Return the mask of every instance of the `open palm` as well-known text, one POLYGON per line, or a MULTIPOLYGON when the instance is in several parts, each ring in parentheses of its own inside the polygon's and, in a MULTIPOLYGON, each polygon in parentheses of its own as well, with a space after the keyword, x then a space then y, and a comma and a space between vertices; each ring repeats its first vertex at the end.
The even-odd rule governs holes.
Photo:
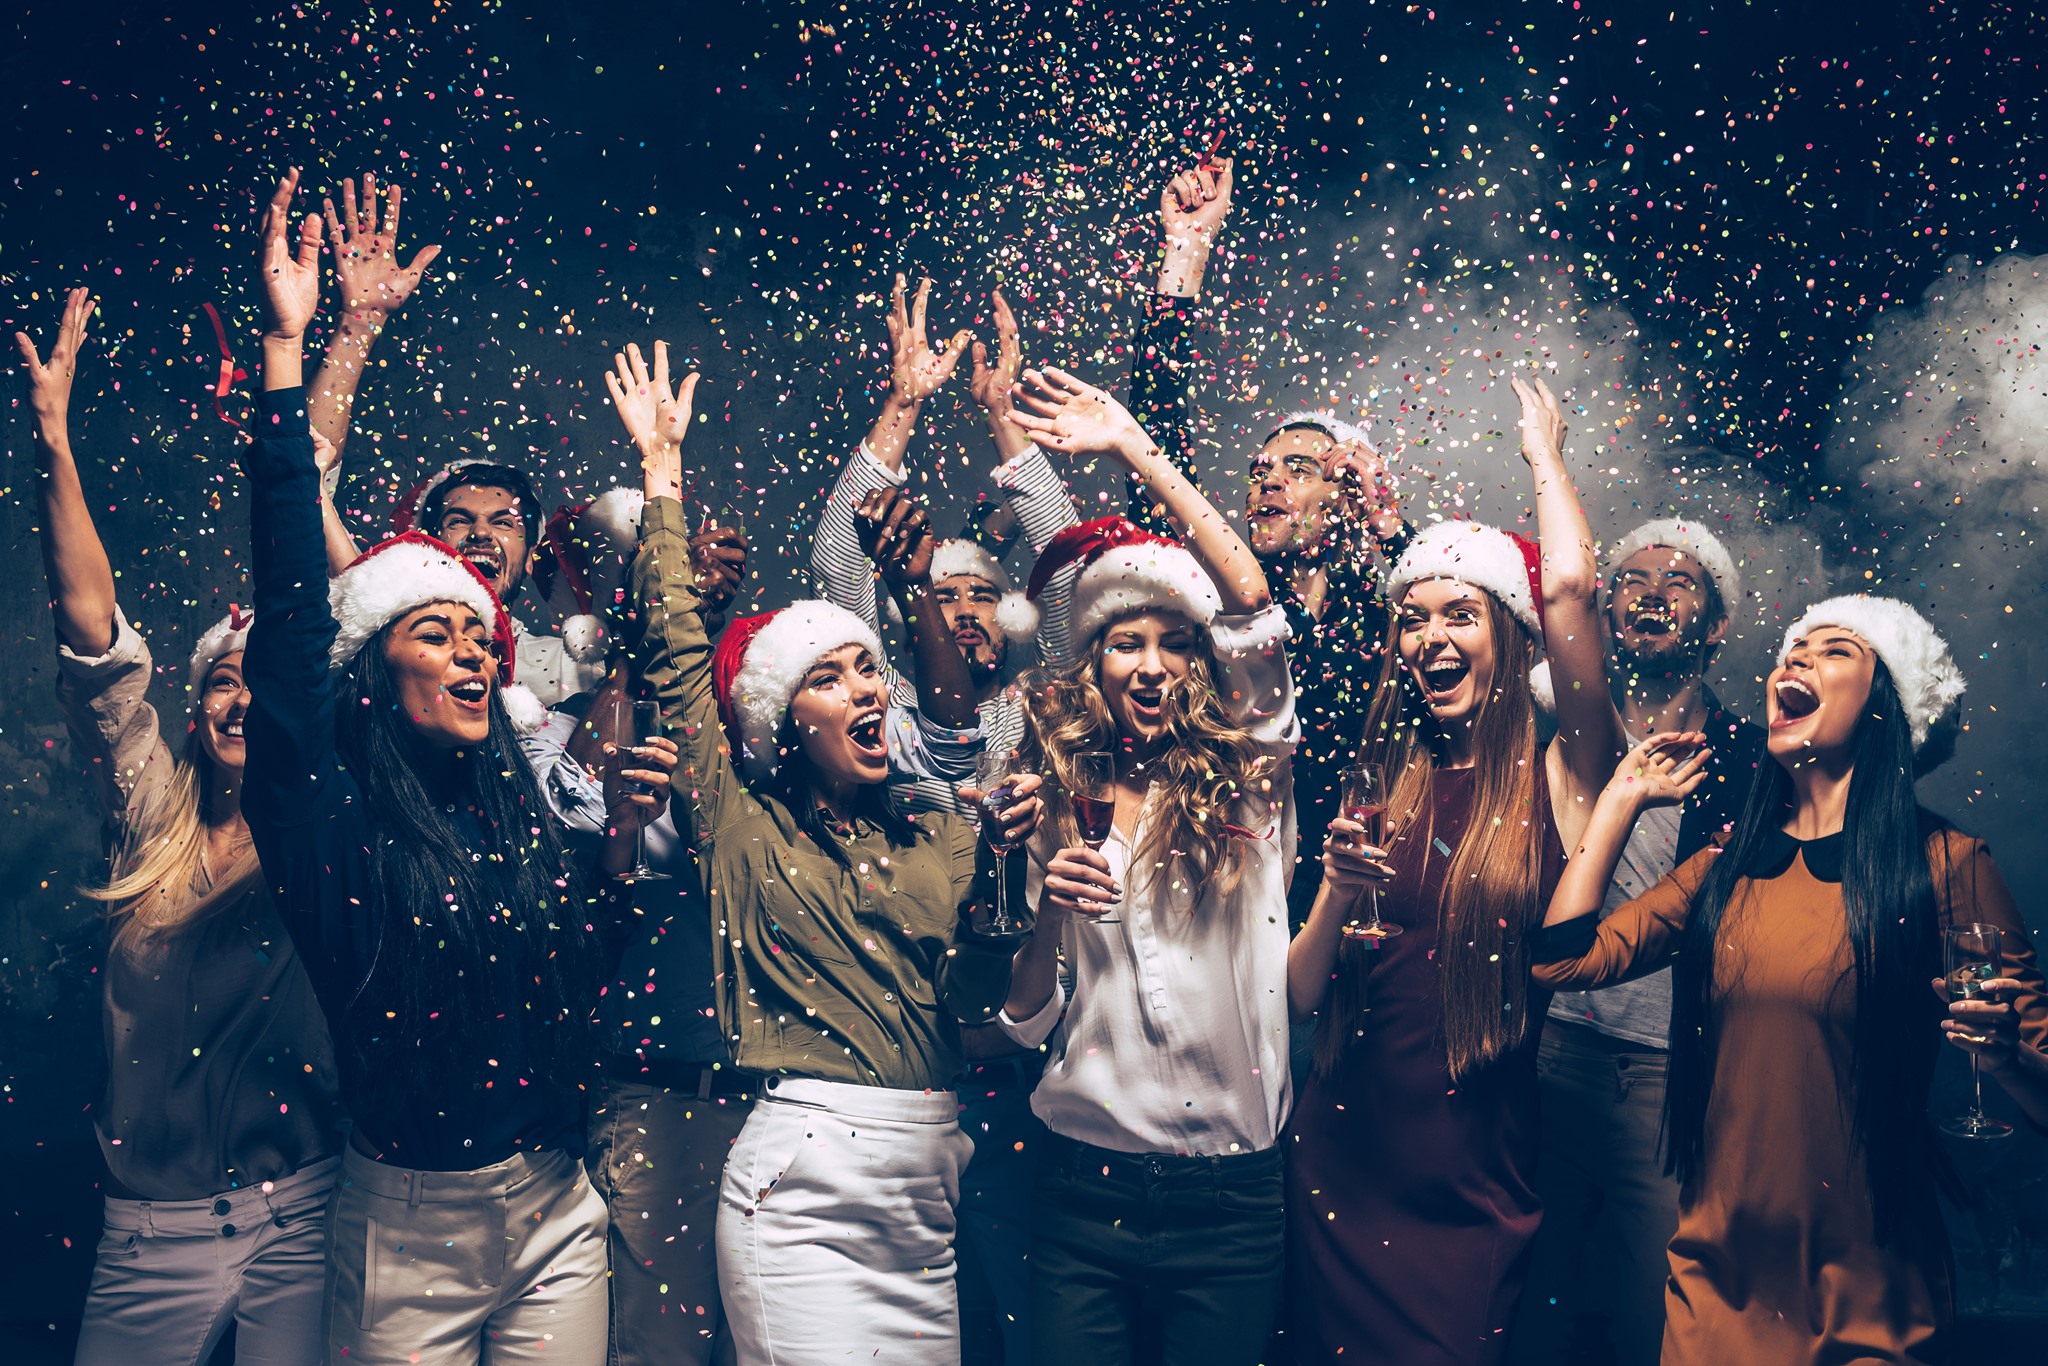
POLYGON ((261 267, 269 331, 284 336, 301 336, 317 312, 319 299, 318 258, 323 238, 323 221, 318 213, 305 218, 296 254, 288 247, 289 222, 300 177, 299 168, 291 168, 280 182, 266 210, 262 230, 261 267))
POLYGON ((387 316, 403 306, 441 251, 439 244, 422 247, 408 265, 400 266, 395 253, 401 206, 401 187, 390 185, 381 221, 374 175, 364 174, 360 204, 353 178, 342 179, 342 209, 338 215, 331 198, 322 204, 333 233, 335 275, 341 287, 343 308, 350 312, 370 312, 387 316))
POLYGON ((1055 367, 1026 370, 1014 394, 1016 406, 1009 420, 1026 430, 1039 444, 1072 456, 1105 453, 1129 455, 1146 449, 1151 443, 1136 419, 1113 396, 1055 367))

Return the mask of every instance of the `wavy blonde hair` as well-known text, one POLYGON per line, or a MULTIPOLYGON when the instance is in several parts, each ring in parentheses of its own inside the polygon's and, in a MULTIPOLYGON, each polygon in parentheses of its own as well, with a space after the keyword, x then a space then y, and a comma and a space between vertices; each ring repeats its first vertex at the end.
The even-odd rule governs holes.
POLYGON ((178 932, 240 902, 256 890, 261 876, 253 847, 245 848, 225 870, 216 870, 210 891, 194 896, 207 843, 209 797, 215 785, 216 767, 195 726, 187 735, 164 790, 141 814, 140 822, 130 831, 107 884, 80 888, 82 895, 108 904, 115 927, 114 944, 119 949, 136 950, 150 937, 178 932))
MULTIPOLYGON (((1227 894, 1243 874, 1240 841, 1271 818, 1271 757, 1224 708, 1215 688, 1216 665, 1208 636, 1199 632, 1187 677, 1169 683, 1161 697, 1166 741, 1160 756, 1148 764, 1163 789, 1164 818, 1156 821, 1132 860, 1132 882, 1146 866, 1166 877, 1168 886, 1197 884, 1215 878, 1227 894)), ((1069 795, 1075 785, 1074 756, 1089 751, 1117 751, 1121 736, 1100 684, 1106 629, 1097 633, 1081 660, 1049 675, 1044 688, 1026 697, 1028 726, 1020 746, 1020 763, 1044 774, 1049 821, 1061 848, 1081 845, 1079 827, 1069 795)))

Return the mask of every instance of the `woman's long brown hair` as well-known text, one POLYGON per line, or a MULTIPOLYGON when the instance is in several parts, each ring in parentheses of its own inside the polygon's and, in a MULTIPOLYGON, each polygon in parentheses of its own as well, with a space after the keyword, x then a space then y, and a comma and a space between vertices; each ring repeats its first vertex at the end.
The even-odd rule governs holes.
MULTIPOLYGON (((1528 1029, 1528 933, 1541 919, 1542 812, 1537 811, 1539 754, 1529 682, 1535 655, 1533 638, 1490 594, 1483 597, 1496 654, 1491 688, 1473 718, 1474 788, 1469 821, 1450 859, 1438 908, 1441 1029, 1448 1072, 1454 1083, 1462 1082, 1520 1045, 1528 1029)), ((1387 652, 1360 756, 1391 776, 1388 810, 1400 838, 1421 851, 1424 868, 1434 851, 1435 782, 1444 747, 1442 734, 1400 661, 1398 604, 1390 612, 1387 652)), ((1336 970, 1317 1037, 1315 1066, 1319 1075, 1329 1076, 1361 1031, 1373 951, 1364 940, 1341 939, 1336 970)))

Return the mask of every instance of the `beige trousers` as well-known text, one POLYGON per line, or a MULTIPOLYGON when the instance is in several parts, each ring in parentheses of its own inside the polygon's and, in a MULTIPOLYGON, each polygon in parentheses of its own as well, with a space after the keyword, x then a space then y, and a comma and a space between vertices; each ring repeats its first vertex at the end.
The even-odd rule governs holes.
POLYGON ((534 1363, 538 1366, 603 1366, 607 1350, 606 1209, 577 1160, 559 1151, 517 1156, 473 1172, 437 1172, 388 1167, 351 1150, 346 1151, 330 1217, 327 1307, 327 1359, 331 1366, 476 1366, 480 1363, 534 1363))

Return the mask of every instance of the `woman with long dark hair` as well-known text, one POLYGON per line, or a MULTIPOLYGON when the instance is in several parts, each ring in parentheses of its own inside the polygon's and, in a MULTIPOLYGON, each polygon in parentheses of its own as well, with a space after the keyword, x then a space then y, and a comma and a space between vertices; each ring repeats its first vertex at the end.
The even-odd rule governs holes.
POLYGON ((1289 991, 1296 1019, 1318 1016, 1315 1062, 1287 1129, 1291 1332, 1300 1361, 1384 1362, 1407 1366, 1471 1366, 1496 1360, 1513 1317, 1541 1209, 1530 1179, 1538 1140, 1536 1055, 1548 994, 1530 985, 1528 948, 1562 864, 1562 840, 1575 838, 1622 745, 1605 682, 1591 539, 1559 450, 1565 423, 1546 385, 1517 380, 1524 454, 1532 469, 1541 551, 1528 541, 1472 522, 1439 523, 1416 537, 1386 579, 1394 644, 1369 717, 1364 754, 1384 776, 1392 849, 1363 848, 1358 823, 1335 820, 1324 852, 1325 884, 1289 953, 1289 991), (1546 649, 1556 680, 1558 738, 1539 749, 1533 689, 1539 649, 1546 649), (1381 883, 1380 919, 1399 933, 1379 938, 1358 901, 1370 884, 1381 883))
MULTIPOLYGON (((326 1320, 329 1362, 457 1365, 545 1351, 545 1360, 596 1366, 606 1354, 605 1209, 581 1169, 584 1089, 595 1059, 588 1024, 596 983, 603 887, 570 858, 519 748, 505 702, 514 667, 509 618, 477 569, 435 539, 413 532, 373 547, 328 584, 301 371, 303 331, 316 309, 320 218, 309 218, 295 259, 284 242, 297 171, 279 184, 264 229, 264 291, 270 314, 249 469, 257 618, 245 655, 250 689, 245 807, 264 873, 311 977, 335 1039, 342 1089, 355 1121, 333 1210, 326 1320)), ((623 869, 636 830, 662 799, 625 793, 625 780, 665 785, 674 748, 657 741, 619 779, 605 866, 623 869)))
POLYGON ((247 686, 242 669, 250 616, 237 607, 201 637, 189 661, 190 710, 179 750, 167 746, 149 696, 154 672, 150 648, 119 608, 112 567, 94 526, 68 439, 68 400, 93 303, 80 288, 72 291, 46 364, 26 334, 18 334, 36 426, 42 544, 58 640, 58 696, 77 752, 88 761, 102 806, 110 858, 109 881, 84 890, 110 913, 102 1013, 108 1072, 94 1120, 108 1172, 105 1223, 76 1353, 80 1366, 122 1366, 141 1359, 205 1362, 232 1325, 242 1360, 299 1363, 317 1354, 326 1239, 324 1212, 345 1134, 327 1029, 305 972, 261 882, 242 809, 247 686))
MULTIPOLYGON (((642 459, 646 504, 633 582, 647 637, 645 674, 684 753, 673 782, 678 831, 694 842, 713 917, 718 1021, 740 1069, 767 1078, 726 1163, 716 1234, 723 1305, 740 1361, 958 1363, 960 1352, 953 1238, 961 1172, 972 1150, 950 1084, 963 1065, 959 1025, 992 1020, 1009 989, 1009 942, 976 940, 967 923, 974 905, 995 895, 996 857, 971 824, 949 812, 906 817, 890 803, 883 652, 873 630, 847 610, 815 599, 730 623, 714 651, 703 624, 704 593, 690 556, 681 498, 682 450, 697 376, 671 386, 666 345, 657 342, 651 374, 634 346, 606 377, 614 403, 642 459)), ((893 545, 906 579, 924 584, 911 603, 925 630, 938 621, 928 586, 932 540, 928 528, 893 545)), ((1017 779, 1002 822, 1014 843, 1037 826, 1036 778, 1017 779)))
POLYGON ((1913 779, 1945 756, 1963 683, 1943 641, 1918 612, 1895 600, 1859 595, 1821 602, 1791 626, 1766 688, 1768 751, 1734 830, 1596 927, 1594 916, 1639 810, 1681 798, 1700 772, 1699 735, 1652 737, 1617 768, 1555 893, 1538 953, 1537 979, 1553 987, 1596 987, 1671 965, 1674 975, 1665 1135, 1670 1173, 1681 1183, 1681 1224, 1670 1245, 1663 1360, 1669 1366, 1736 1361, 1766 1365, 1842 1360, 1929 1362, 1951 1359, 1949 1257, 1936 1195, 1943 1164, 1925 1109, 1941 1038, 1974 1054, 2037 1125, 2048 1125, 2048 1005, 2025 927, 1986 846, 1918 805, 1913 779), (1942 930, 1975 922, 2003 929, 2003 966, 1975 998, 1941 1008, 1942 930))
POLYGON ((1038 1173, 1031 1251, 1033 1353, 1039 1361, 1129 1362, 1149 1340, 1173 1363, 1251 1364, 1264 1348, 1279 1300, 1283 1241, 1279 1132, 1289 1098, 1285 888, 1293 857, 1292 753, 1300 736, 1285 646, 1290 629, 1247 545, 1126 409, 1105 392, 1053 368, 1025 371, 1011 419, 1047 447, 1072 455, 1111 454, 1166 512, 1186 541, 1162 537, 1113 516, 1066 529, 1047 544, 1030 581, 1035 594, 1069 569, 1075 659, 1032 695, 1022 762, 1042 768, 1059 788, 1044 835, 1030 850, 1029 892, 1039 925, 1019 955, 1004 1022, 1023 1044, 1039 1045, 1064 1015, 1063 1036, 1033 1094, 1033 1109, 1053 1136, 1038 1173), (1077 796, 1107 804, 1108 827, 1083 828, 1077 796), (1073 975, 1070 1004, 1056 975, 1062 948, 1073 975), (1109 773, 1084 772, 1088 752, 1107 758, 1109 773))

